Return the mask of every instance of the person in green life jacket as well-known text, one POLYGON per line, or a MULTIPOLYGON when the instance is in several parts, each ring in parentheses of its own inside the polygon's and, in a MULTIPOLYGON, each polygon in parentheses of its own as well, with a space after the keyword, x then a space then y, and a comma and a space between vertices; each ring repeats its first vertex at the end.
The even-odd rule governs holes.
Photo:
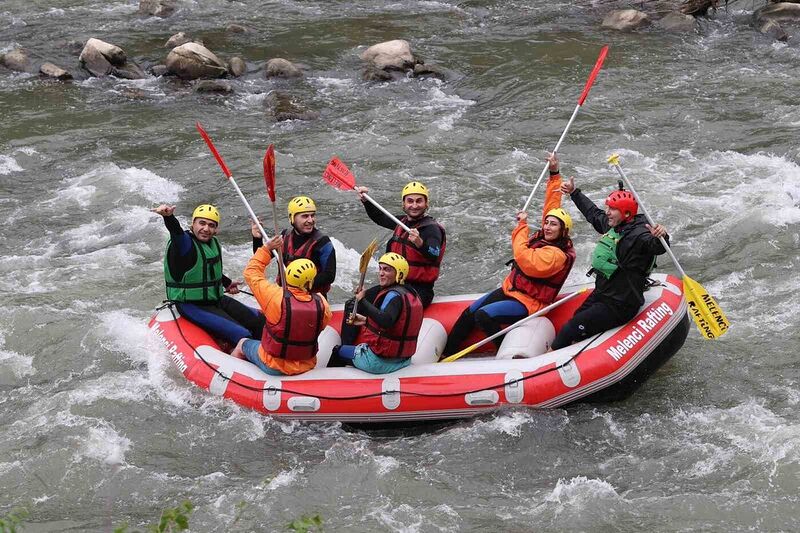
POLYGON ((216 236, 219 230, 220 214, 216 207, 208 204, 200 205, 194 210, 190 230, 183 230, 174 214, 175 206, 163 204, 151 210, 162 216, 170 235, 163 264, 166 287, 167 299, 175 303, 181 315, 204 329, 210 334, 233 345, 237 344, 240 339, 249 337, 258 338, 265 324, 264 316, 258 310, 247 306, 225 294, 238 294, 240 282, 231 280, 223 274, 222 250, 216 236))
POLYGON ((632 193, 623 189, 621 181, 619 188, 608 196, 605 202, 605 211, 601 210, 575 186, 573 177, 561 185, 562 193, 567 193, 586 219, 602 237, 593 251, 591 272, 596 276, 594 290, 558 333, 551 346, 554 351, 596 334, 627 323, 636 315, 643 304, 647 277, 655 265, 655 257, 666 252, 658 237, 670 241, 665 227, 659 224, 650 227, 644 215, 638 214, 638 205, 632 193))

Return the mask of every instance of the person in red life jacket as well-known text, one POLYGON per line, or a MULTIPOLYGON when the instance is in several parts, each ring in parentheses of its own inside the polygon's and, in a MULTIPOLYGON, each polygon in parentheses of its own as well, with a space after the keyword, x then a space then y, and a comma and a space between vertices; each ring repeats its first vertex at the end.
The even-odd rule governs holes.
MULTIPOLYGON (((457 352, 476 325, 488 336, 495 334, 507 325, 534 313, 553 302, 567 278, 575 259, 575 253, 570 236, 572 221, 568 213, 560 207, 562 194, 560 188, 562 181, 559 170, 559 162, 556 154, 548 154, 550 176, 546 190, 541 229, 530 236, 526 212, 519 212, 516 216, 518 224, 511 234, 513 253, 510 270, 501 287, 482 296, 463 311, 451 330, 443 356, 450 355, 457 352)), ((504 337, 500 337, 494 341, 499 348, 504 337)))
POLYGON ((602 236, 592 255, 592 268, 590 272, 596 275, 594 290, 557 334, 552 346, 553 350, 562 348, 593 335, 627 323, 636 315, 644 302, 643 294, 647 283, 647 277, 655 265, 655 257, 666 252, 658 237, 670 241, 665 227, 659 224, 651 227, 643 214, 638 214, 638 205, 632 193, 623 189, 621 181, 618 190, 612 192, 605 201, 605 211, 601 210, 575 186, 573 177, 561 186, 562 192, 567 193, 586 219, 602 236))
MULTIPOLYGON (((329 366, 343 366, 347 363, 372 374, 381 374, 393 372, 408 366, 416 349, 417 339, 423 318, 423 309, 420 299, 413 289, 403 285, 410 269, 407 261, 397 253, 389 252, 380 257, 378 271, 379 289, 373 302, 365 298, 365 291, 361 291, 356 297, 360 299, 354 325, 364 327, 363 343, 357 345, 347 344, 334 348, 329 366)), ((346 321, 349 314, 346 310, 343 321, 346 321)))
POLYGON ((260 341, 252 339, 242 339, 232 353, 233 356, 248 360, 270 375, 294 375, 303 373, 314 368, 316 364, 317 337, 330 321, 331 313, 327 300, 317 293, 311 291, 316 274, 316 267, 311 260, 303 258, 294 260, 286 266, 285 271, 287 288, 283 288, 265 278, 265 270, 271 260, 271 252, 280 248, 283 243, 281 236, 275 236, 254 254, 245 269, 244 276, 266 318, 260 341))
POLYGON ((403 188, 401 195, 404 215, 397 217, 412 230, 407 233, 389 217, 364 198, 363 194, 368 193, 369 189, 365 187, 356 187, 368 215, 373 222, 394 232, 386 247, 386 252, 394 252, 404 257, 408 262, 410 270, 405 285, 414 289, 419 296, 424 307, 429 306, 434 296, 434 285, 439 276, 440 268, 446 249, 446 236, 444 228, 432 217, 426 214, 429 207, 429 191, 425 185, 417 181, 412 181, 403 188))
MULTIPOLYGON (((296 259, 303 258, 310 259, 315 265, 317 272, 312 291, 326 296, 336 276, 336 256, 334 247, 329 238, 316 228, 316 215, 317 209, 315 203, 311 198, 304 196, 298 196, 291 199, 288 205, 288 213, 289 221, 292 227, 281 232, 284 244, 282 255, 283 263, 287 265, 296 259)), ((253 248, 254 254, 263 244, 262 238, 257 226, 251 222, 251 230, 253 237, 253 248)))
POLYGON ((174 302, 180 314, 213 335, 233 345, 243 338, 259 335, 264 325, 264 318, 261 313, 224 294, 237 294, 239 283, 223 275, 222 250, 216 236, 219 230, 220 214, 217 208, 208 204, 200 205, 194 210, 190 229, 184 231, 174 214, 175 206, 163 204, 151 210, 162 216, 170 235, 164 259, 164 274, 166 282, 167 299, 174 302))

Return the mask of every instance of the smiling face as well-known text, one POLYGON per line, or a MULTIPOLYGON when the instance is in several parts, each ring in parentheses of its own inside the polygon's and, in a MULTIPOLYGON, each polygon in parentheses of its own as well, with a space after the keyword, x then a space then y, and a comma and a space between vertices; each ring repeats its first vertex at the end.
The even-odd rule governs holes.
POLYGON ((310 212, 298 213, 294 215, 294 220, 292 224, 296 231, 301 234, 308 234, 314 231, 316 219, 316 212, 310 212))
POLYGON ((380 287, 387 287, 396 283, 396 269, 384 263, 379 263, 378 267, 378 279, 380 287))
POLYGON ((555 242, 561 237, 563 229, 563 223, 557 218, 553 216, 547 216, 542 227, 542 231, 544 235, 544 240, 551 242, 555 242))
POLYGON ((606 215, 608 219, 609 226, 613 228, 617 226, 623 222, 625 217, 624 213, 619 210, 606 205, 605 210, 606 215))
POLYGON ((209 219, 198 217, 193 219, 191 227, 191 230, 194 236, 200 241, 207 244, 218 232, 218 224, 214 221, 209 219))
POLYGON ((418 219, 423 216, 428 208, 428 202, 426 197, 421 194, 409 194, 403 197, 403 210, 408 217, 412 219, 418 219))

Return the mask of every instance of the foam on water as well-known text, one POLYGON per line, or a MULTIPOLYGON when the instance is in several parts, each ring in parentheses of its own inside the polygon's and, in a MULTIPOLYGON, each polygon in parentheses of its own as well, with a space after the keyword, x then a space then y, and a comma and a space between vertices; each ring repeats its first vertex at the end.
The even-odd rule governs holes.
POLYGON ((106 425, 98 427, 90 427, 87 436, 79 453, 84 457, 101 461, 110 465, 121 465, 125 463, 125 453, 131 448, 131 441, 117 433, 114 429, 106 425))
POLYGON ((17 162, 13 157, 6 155, 0 155, 0 175, 7 175, 13 172, 20 172, 24 170, 17 162))
POLYGON ((3 349, 5 345, 5 333, 4 328, 7 326, 0 326, 0 384, 7 384, 4 376, 12 375, 16 381, 25 376, 36 374, 36 370, 33 366, 33 357, 3 349))
POLYGON ((281 471, 267 484, 266 489, 273 491, 291 485, 301 477, 304 471, 303 467, 298 467, 287 471, 281 471))

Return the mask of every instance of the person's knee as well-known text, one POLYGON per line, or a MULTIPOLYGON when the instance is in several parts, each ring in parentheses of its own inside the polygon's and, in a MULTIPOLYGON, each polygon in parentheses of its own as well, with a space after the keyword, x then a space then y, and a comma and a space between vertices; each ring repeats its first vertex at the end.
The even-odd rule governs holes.
POLYGON ((497 329, 498 325, 497 321, 487 312, 483 309, 479 309, 474 315, 475 322, 479 328, 486 332, 492 330, 497 329))

